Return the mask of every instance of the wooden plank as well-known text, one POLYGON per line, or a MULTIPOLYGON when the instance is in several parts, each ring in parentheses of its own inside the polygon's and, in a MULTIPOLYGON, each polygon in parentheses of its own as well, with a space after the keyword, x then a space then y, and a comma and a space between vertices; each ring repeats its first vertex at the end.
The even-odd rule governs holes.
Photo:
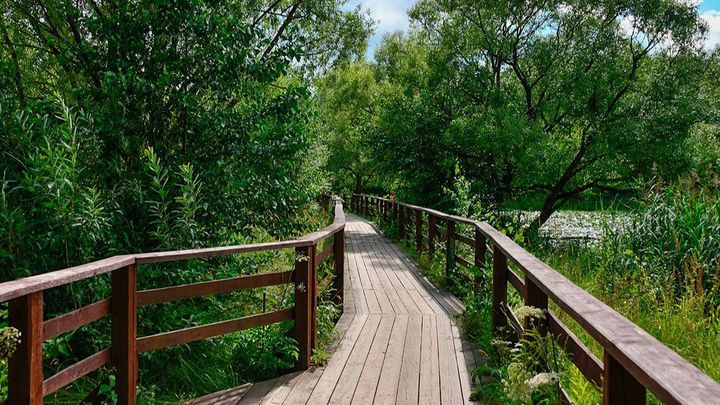
POLYGON ((43 401, 43 375, 42 354, 43 332, 43 292, 39 291, 12 299, 9 303, 9 325, 19 330, 21 334, 20 341, 13 356, 9 359, 8 382, 8 400, 10 404, 22 404, 41 405, 43 401))
MULTIPOLYGON (((359 338, 356 342, 331 395, 328 400, 328 403, 337 404, 350 404, 362 372, 364 366, 368 357, 371 346, 379 326, 382 316, 378 315, 370 315, 363 328, 359 338)), ((323 403, 324 398, 315 397, 314 399, 320 403, 323 403)))
POLYGON ((440 377, 437 334, 437 321, 435 315, 423 315, 423 319, 421 337, 421 356, 419 390, 419 404, 441 404, 440 391, 440 377))
POLYGON ((370 348, 370 350, 359 377, 351 402, 359 404, 367 404, 372 403, 375 395, 386 354, 391 332, 395 321, 395 316, 384 315, 381 319, 370 348))
POLYGON ((509 282, 513 286, 524 300, 527 296, 527 289, 525 283, 522 279, 517 273, 512 270, 508 269, 507 277, 509 282))
POLYGON ((462 397, 462 391, 459 373, 459 368, 455 351, 454 341, 451 329, 450 321, 448 318, 438 317, 437 321, 439 354, 440 386, 441 400, 443 404, 459 404, 463 402, 462 397))
POLYGON ((102 366, 110 362, 110 349, 104 349, 66 368, 44 381, 42 385, 44 397, 52 393, 82 377, 96 370, 102 366))
POLYGON ((549 331, 554 335, 558 342, 570 355, 571 359, 581 373, 590 381, 597 386, 602 386, 602 379, 603 367, 601 362, 579 338, 563 323, 553 314, 549 313, 548 325, 549 331))
POLYGON ((404 345, 403 355, 396 404, 418 404, 421 354, 421 339, 419 339, 422 335, 422 316, 418 315, 410 315, 408 323, 408 327, 404 345))
POLYGON ((244 394, 252 385, 252 383, 247 383, 241 386, 210 394, 204 396, 184 403, 186 405, 215 405, 217 401, 225 397, 231 396, 234 398, 240 399, 244 394))
POLYGON ((409 316, 401 315, 396 315, 393 327, 390 337, 386 354, 383 362, 381 374, 374 399, 374 403, 379 404, 391 404, 395 403, 401 371, 404 343, 408 328, 409 316))
POLYGON ((171 261, 177 261, 212 257, 235 254, 261 252, 261 251, 289 249, 299 247, 304 247, 312 245, 312 241, 306 240, 291 240, 289 241, 282 241, 230 246, 181 250, 171 251, 142 253, 135 255, 138 264, 147 264, 171 261))
POLYGON ((218 280, 175 286, 139 291, 137 294, 138 306, 145 306, 217 294, 228 293, 248 289, 260 288, 290 283, 294 281, 294 271, 286 271, 243 276, 218 280))
POLYGON ((137 271, 135 263, 112 273, 111 288, 111 323, 112 327, 111 354, 111 364, 115 368, 116 384, 115 389, 119 403, 134 405, 136 401, 137 393, 136 389, 138 364, 137 353, 136 285, 137 271))
POLYGON ((43 322, 43 339, 47 340, 95 321, 109 314, 111 308, 109 298, 88 305, 68 313, 43 322))
POLYGON ((0 302, 10 301, 10 300, 33 293, 63 285, 113 271, 127 266, 136 262, 134 256, 126 255, 122 256, 117 256, 61 270, 1 283, 0 284, 0 302))
POLYGON ((453 337, 453 341, 455 348, 455 354, 458 366, 458 372, 461 390, 461 396, 463 400, 463 403, 469 403, 469 398, 472 392, 472 384, 470 374, 472 371, 472 366, 475 362, 473 357, 473 364, 469 364, 466 355, 472 356, 470 349, 465 347, 459 328, 451 319, 451 329, 453 337))
POLYGON ((223 401, 221 400, 214 403, 216 405, 244 404, 253 405, 257 405, 273 388, 280 381, 284 379, 284 375, 278 378, 256 382, 243 394, 241 399, 239 400, 233 398, 229 401, 223 401))
POLYGON ((475 244, 475 240, 460 233, 455 233, 453 236, 455 240, 459 241, 473 248, 474 248, 475 244))
POLYGON ((366 322, 369 318, 368 315, 357 315, 353 323, 348 330, 345 337, 333 355, 329 360, 325 369, 307 402, 309 404, 316 404, 327 403, 331 395, 348 360, 366 322))
POLYGON ((459 264, 467 268, 471 267, 472 265, 472 263, 471 263, 460 256, 459 255, 455 255, 457 256, 454 256, 455 263, 459 264))
POLYGON ((261 401, 259 405, 281 405, 298 382, 304 371, 297 371, 292 373, 285 375, 282 381, 275 385, 261 401))
POLYGON ((293 319, 293 313, 297 311, 291 308, 281 309, 281 310, 224 321, 203 325, 142 337, 137 339, 138 345, 138 352, 141 353, 166 347, 195 341, 217 336, 250 328, 286 321, 293 319))

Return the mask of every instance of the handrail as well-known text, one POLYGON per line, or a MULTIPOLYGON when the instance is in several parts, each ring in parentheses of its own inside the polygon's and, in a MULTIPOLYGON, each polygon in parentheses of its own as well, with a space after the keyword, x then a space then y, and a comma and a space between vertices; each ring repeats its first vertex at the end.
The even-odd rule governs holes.
POLYGON ((604 404, 645 404, 646 389, 666 404, 701 404, 720 403, 720 385, 693 365, 638 326, 525 250, 511 239, 487 223, 445 213, 435 210, 373 196, 353 194, 351 204, 355 212, 376 214, 389 222, 388 216, 393 216, 399 225, 401 235, 405 234, 411 212, 416 212, 416 242, 419 253, 425 246, 432 256, 438 219, 447 221, 446 253, 448 275, 457 262, 471 263, 467 260, 455 261, 454 241, 473 241, 475 249, 474 265, 485 268, 486 242, 492 244, 493 280, 493 331, 509 326, 506 301, 508 281, 517 289, 528 305, 548 309, 548 298, 553 301, 595 339, 603 348, 602 378, 598 378, 599 361, 575 335, 551 313, 544 329, 557 337, 559 342, 572 354, 573 361, 585 377, 597 384, 603 383, 604 404), (475 240, 465 236, 459 237, 455 232, 455 224, 467 225, 475 229, 475 240), (507 266, 508 259, 524 273, 524 281, 519 279, 507 266), (423 245, 422 227, 428 223, 428 244, 423 245), (427 214, 427 220, 423 220, 422 213, 427 214))
MULTIPOLYGON (((21 330, 21 341, 9 362, 8 378, 9 382, 8 403, 13 404, 42 404, 44 397, 110 362, 115 369, 116 383, 115 389, 119 403, 136 404, 137 354, 143 352, 282 321, 294 320, 292 335, 299 344, 297 369, 308 369, 315 342, 318 291, 317 266, 321 260, 334 256, 333 300, 342 306, 344 285, 345 219, 342 199, 335 197, 333 223, 318 231, 293 240, 241 245, 120 255, 73 267, 16 280, 0 283, 0 302, 9 302, 9 325, 21 330), (137 307, 190 298, 290 283, 295 283, 295 307, 265 313, 141 337, 137 336, 137 307), (137 291, 137 265, 294 248, 296 255, 294 271, 267 273, 141 291, 137 291), (46 340, 88 324, 108 315, 111 316, 112 334, 111 346, 82 360, 46 379, 43 375, 42 343, 46 340), (49 320, 43 320, 43 291, 107 273, 112 275, 112 296, 49 320), (334 237, 332 245, 316 256, 317 245, 329 237, 334 237)), ((330 196, 323 196, 322 203, 326 206, 330 201, 330 196)))

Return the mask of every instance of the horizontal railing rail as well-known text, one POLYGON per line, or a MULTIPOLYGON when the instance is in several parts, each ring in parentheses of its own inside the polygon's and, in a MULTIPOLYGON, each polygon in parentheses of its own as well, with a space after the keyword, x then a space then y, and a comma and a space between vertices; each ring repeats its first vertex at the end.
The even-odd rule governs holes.
POLYGON ((551 333, 570 355, 573 362, 587 379, 603 388, 604 404, 646 404, 647 390, 664 403, 673 404, 720 404, 720 385, 693 365, 638 326, 528 252, 508 237, 487 223, 444 213, 439 211, 374 196, 352 194, 351 209, 358 213, 377 216, 382 221, 397 223, 399 237, 406 238, 414 229, 417 252, 427 252, 431 259, 436 251, 436 242, 440 235, 445 243, 446 275, 448 279, 456 264, 485 268, 486 255, 492 256, 492 327, 495 332, 510 327, 522 329, 528 325, 521 325, 507 305, 508 283, 514 287, 527 305, 547 310, 549 301, 553 302, 591 336, 604 350, 602 361, 551 311, 542 331, 551 333), (474 257, 470 261, 456 254, 456 241, 472 247, 474 257), (472 237, 458 232, 458 225, 469 227, 473 233, 472 237), (518 274, 508 267, 511 262, 523 275, 518 274))
MULTIPOLYGON (((310 365, 311 353, 316 344, 316 315, 318 300, 317 265, 333 256, 334 271, 323 282, 323 288, 332 284, 334 301, 342 307, 344 286, 345 218, 342 199, 335 198, 333 223, 323 229, 295 240, 233 246, 146 253, 117 256, 78 266, 16 280, 0 283, 0 302, 9 302, 8 324, 21 332, 21 340, 8 365, 8 404, 43 404, 43 398, 107 364, 114 368, 118 403, 135 404, 138 373, 138 354, 149 351, 279 322, 294 320, 292 335, 299 344, 298 369, 307 369, 310 365), (284 284, 295 284, 295 307, 145 336, 137 337, 137 308, 145 306, 218 294, 274 286, 284 284), (141 265, 283 249, 295 249, 294 270, 234 277, 225 279, 137 291, 137 266, 141 265), (98 320, 110 315, 112 345, 45 379, 43 367, 43 342, 98 320), (48 320, 43 317, 43 291, 109 273, 111 277, 111 297, 85 306, 48 320), (325 249, 317 253, 318 247, 331 236, 334 241, 325 249)), ((324 206, 330 205, 330 197, 324 196, 322 200, 324 206)))

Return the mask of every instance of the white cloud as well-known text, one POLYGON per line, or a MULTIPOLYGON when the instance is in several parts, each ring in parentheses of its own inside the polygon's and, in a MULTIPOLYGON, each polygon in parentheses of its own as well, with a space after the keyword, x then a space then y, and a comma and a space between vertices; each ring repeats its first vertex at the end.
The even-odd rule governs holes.
POLYGON ((708 25, 709 30, 707 34, 706 44, 706 48, 711 49, 720 43, 720 11, 716 10, 708 10, 701 13, 700 16, 708 25))
POLYGON ((377 21, 376 31, 379 33, 397 30, 406 30, 409 25, 407 13, 408 5, 408 1, 388 0, 367 0, 362 3, 364 8, 370 9, 371 17, 377 21))

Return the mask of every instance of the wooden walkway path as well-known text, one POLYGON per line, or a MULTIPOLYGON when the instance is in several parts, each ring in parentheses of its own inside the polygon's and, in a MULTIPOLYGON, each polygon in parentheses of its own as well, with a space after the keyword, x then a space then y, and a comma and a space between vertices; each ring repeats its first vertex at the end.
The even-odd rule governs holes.
POLYGON ((247 385, 196 399, 192 404, 407 404, 457 404, 468 403, 472 388, 470 374, 479 358, 463 337, 454 315, 462 312, 462 304, 455 298, 438 290, 422 276, 413 261, 371 224, 357 216, 349 215, 346 224, 347 250, 345 272, 345 310, 337 325, 339 339, 326 366, 288 374, 275 379, 247 385))

